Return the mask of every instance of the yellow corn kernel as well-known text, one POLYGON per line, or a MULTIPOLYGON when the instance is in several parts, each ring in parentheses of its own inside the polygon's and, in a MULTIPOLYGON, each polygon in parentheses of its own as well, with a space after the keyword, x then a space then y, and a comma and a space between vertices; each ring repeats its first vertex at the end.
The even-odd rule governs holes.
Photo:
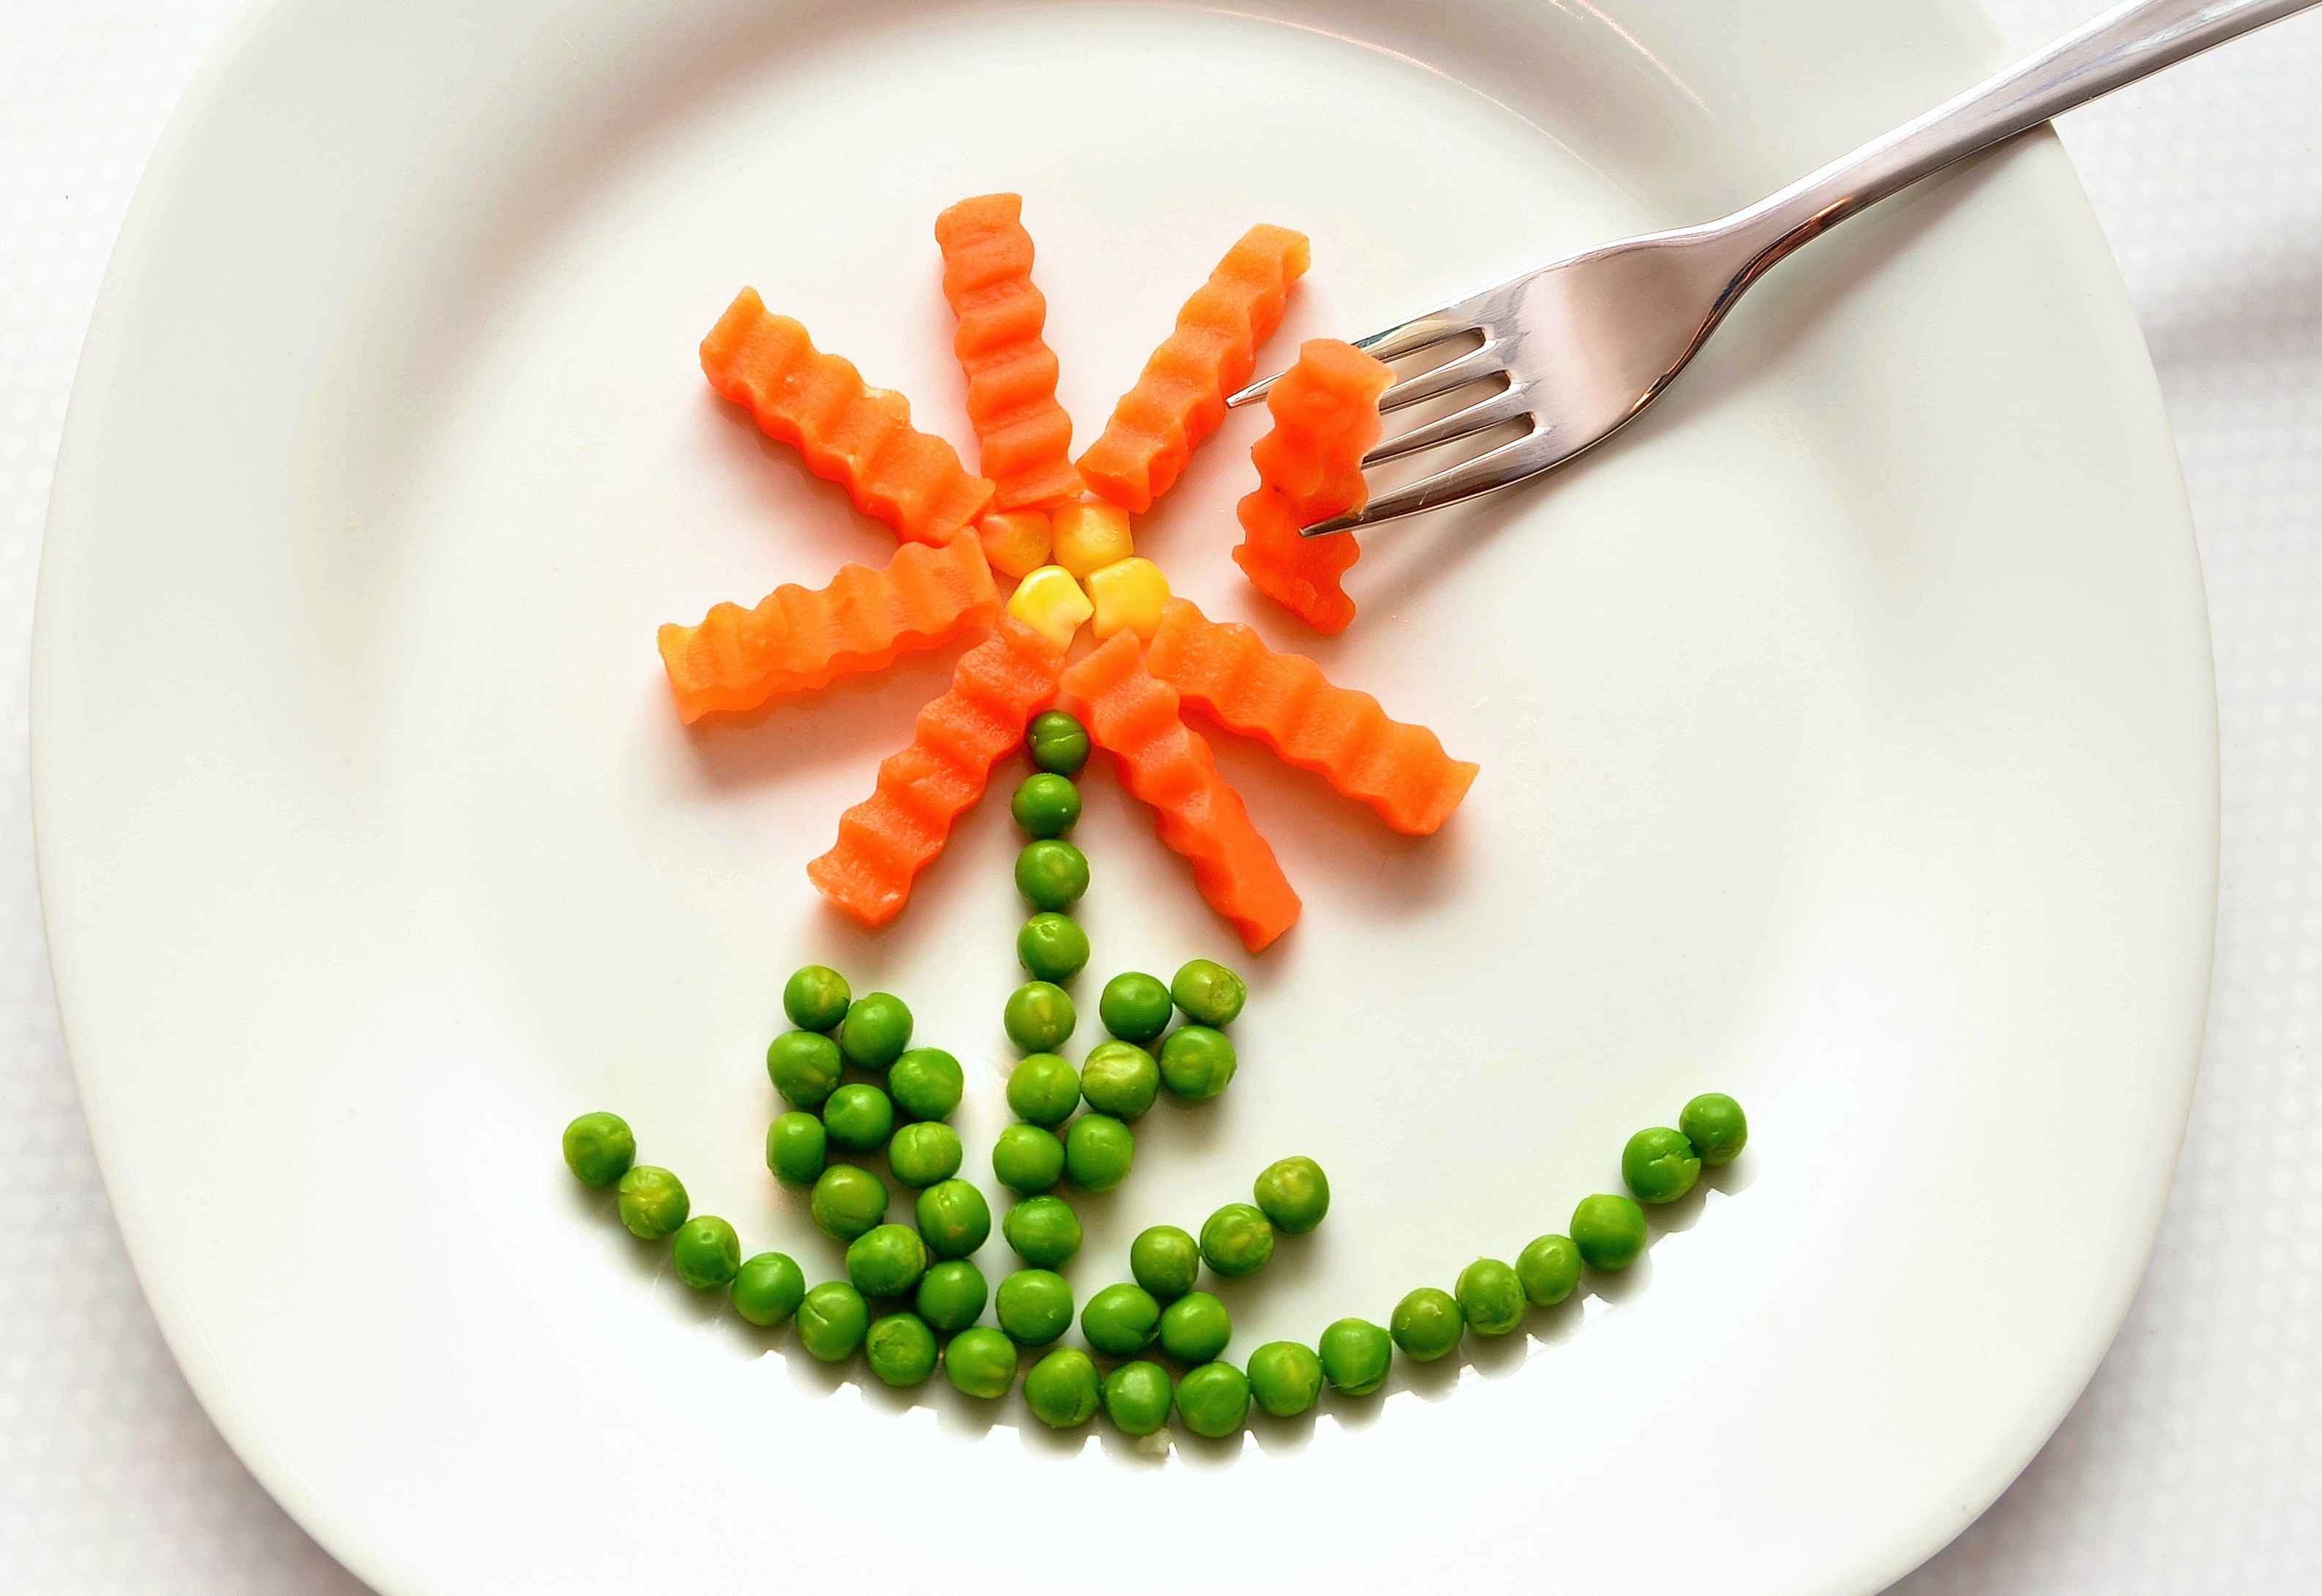
POLYGON ((1141 557, 1129 557, 1104 567, 1090 574, 1085 586, 1093 602, 1093 635, 1101 641, 1125 628, 1149 642, 1158 627, 1170 590, 1165 575, 1156 564, 1141 557))
POLYGON ((1128 512, 1108 504, 1084 500, 1065 504, 1053 512, 1052 559, 1075 578, 1086 578, 1096 570, 1131 556, 1134 549, 1128 512))
POLYGON ((1047 515, 1039 510, 1018 510, 987 515, 978 523, 977 534, 988 563, 995 570, 1010 578, 1021 578, 1048 561, 1052 532, 1047 515))
POLYGON ((1093 606, 1072 575, 1059 565, 1040 566, 1025 576, 1007 604, 1007 612, 1061 648, 1068 647, 1082 624, 1093 614, 1093 606))

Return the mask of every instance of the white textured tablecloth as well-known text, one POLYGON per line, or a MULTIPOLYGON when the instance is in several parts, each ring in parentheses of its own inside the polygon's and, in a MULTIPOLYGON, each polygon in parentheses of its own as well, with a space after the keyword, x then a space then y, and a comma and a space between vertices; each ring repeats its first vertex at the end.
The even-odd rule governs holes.
MULTIPOLYGON (((2224 746, 2224 889, 2204 1077, 2171 1208, 2145 1286, 2096 1380, 2038 1459, 1981 1521, 1897 1590, 1897 1596, 2322 1591, 2322 1087, 2309 1063, 2322 1012, 2322 11, 2077 112, 2063 127, 2134 293, 2176 428, 2203 552, 2216 638, 2224 746)), ((0 0, 0 1590, 14 1593, 362 1591, 271 1502, 206 1421, 160 1338, 113 1226, 58 1035, 32 871, 23 733, 27 640, 50 476, 78 348, 107 254, 138 175, 187 77, 232 11, 231 0, 0 0)), ((2006 31, 2026 49, 2096 13, 2098 0, 1993 0, 2006 31)))

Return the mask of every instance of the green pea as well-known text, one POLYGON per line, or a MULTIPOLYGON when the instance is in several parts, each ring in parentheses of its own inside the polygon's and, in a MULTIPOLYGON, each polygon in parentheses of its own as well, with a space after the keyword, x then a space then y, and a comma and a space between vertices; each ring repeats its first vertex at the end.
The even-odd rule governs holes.
POLYGON ((1503 1262, 1480 1257, 1463 1270, 1456 1281, 1454 1296, 1467 1326, 1477 1335, 1490 1336, 1507 1334, 1522 1324, 1528 1302, 1517 1271, 1503 1262))
POLYGON ((1062 1142, 1047 1129, 1027 1123, 1008 1126, 997 1139, 991 1157, 995 1176, 1004 1186, 1022 1196, 1035 1195, 1051 1190, 1062 1177, 1065 1154, 1062 1142))
POLYGON ((1080 1073, 1065 1060, 1052 1053, 1036 1052, 1020 1060, 1012 1069, 1006 1091, 1009 1106, 1021 1119, 1036 1125, 1051 1127, 1063 1123, 1079 1104, 1082 1093, 1080 1073))
POLYGON ((1171 984, 1170 993, 1175 1005, 1184 1013, 1190 1022, 1212 1027, 1221 1027, 1232 1022, 1241 1011, 1248 996, 1245 981, 1230 969, 1207 959, 1193 959, 1180 968, 1171 984))
POLYGON ((965 1395, 988 1400, 1004 1396, 1015 1379, 1019 1354, 1015 1345, 1001 1330, 981 1327, 963 1330, 951 1340, 944 1353, 944 1369, 952 1384, 965 1395))
POLYGON ((816 1181, 809 1199, 809 1209, 816 1226, 833 1239, 846 1245, 878 1225, 883 1218, 890 1195, 882 1182, 872 1172, 853 1165, 831 1165, 816 1181))
POLYGON ((898 1181, 909 1189, 923 1189, 956 1175, 964 1161, 964 1148, 957 1134, 949 1125, 930 1121, 907 1125, 895 1133, 888 1149, 891 1168, 898 1181))
POLYGON ((1654 1126, 1634 1134, 1625 1145, 1622 1161, 1623 1181, 1641 1202, 1658 1204, 1674 1201, 1687 1194, 1696 1182, 1702 1163, 1690 1142, 1677 1129, 1654 1126))
POLYGON ((913 1029, 913 1016, 900 999, 883 992, 873 992, 852 1003, 838 1029, 838 1045, 846 1059, 862 1068, 874 1071, 887 1069, 907 1050, 913 1029))
POLYGON ((1279 1341, 1263 1345, 1249 1355, 1248 1375, 1249 1386, 1259 1406, 1275 1418, 1293 1418, 1311 1409, 1319 1398, 1324 1373, 1315 1352, 1294 1342, 1279 1341))
POLYGON ((992 1224, 989 1206, 981 1190, 968 1181, 955 1178, 937 1182, 920 1192, 915 1203, 915 1220, 928 1250, 940 1258, 963 1258, 978 1250, 989 1237, 992 1224))
POLYGON ((1089 1355, 1076 1347, 1061 1347, 1045 1355, 1025 1375, 1025 1397, 1031 1412, 1052 1429, 1072 1429, 1088 1423, 1099 1408, 1102 1395, 1100 1376, 1089 1355))
POLYGON ((564 1160, 576 1178, 590 1187, 602 1187, 618 1181, 633 1165, 636 1145, 631 1127, 620 1117, 608 1112, 593 1112, 575 1117, 563 1131, 562 1145, 564 1160))
POLYGON ((1086 858, 1077 847, 1061 840, 1039 840, 1028 844, 1019 853, 1014 871, 1015 881, 1022 896, 1038 909, 1060 912, 1070 908, 1087 890, 1091 878, 1086 858))
POLYGON ((1100 1017, 1107 1031, 1121 1041, 1142 1044, 1159 1036, 1167 1026, 1173 1010, 1168 990, 1156 977, 1131 971, 1116 976, 1105 985, 1100 999, 1100 1017))
POLYGON ((771 1251, 754 1255, 742 1263, 730 1286, 730 1300, 737 1313, 747 1321, 761 1327, 779 1325, 791 1318, 801 1301, 806 1290, 803 1273, 795 1261, 784 1254, 771 1251))
POLYGON ((1080 1189, 1093 1193, 1109 1191, 1121 1184, 1130 1172, 1134 1158, 1135 1138, 1129 1127, 1117 1119, 1102 1114, 1087 1114, 1072 1122, 1065 1137, 1067 1175, 1080 1189))
POLYGON ((1303 1235, 1317 1227, 1327 1213, 1330 1201, 1330 1185, 1322 1169, 1312 1158, 1294 1156, 1276 1161, 1257 1176, 1253 1188, 1255 1201, 1275 1229, 1289 1235, 1303 1235))
POLYGON ((779 1094, 795 1108, 810 1110, 818 1108, 837 1086, 844 1063, 838 1044, 829 1037, 814 1032, 796 1031, 780 1035, 767 1046, 766 1062, 769 1077, 779 1094))
POLYGON ((1065 712, 1050 710, 1035 716, 1028 729, 1028 750, 1033 763, 1040 770, 1069 778, 1077 774, 1090 755, 1091 746, 1087 732, 1077 719, 1065 712))
POLYGON ((1018 825, 1035 839, 1058 839, 1072 831, 1082 812, 1082 799, 1073 782, 1065 776, 1050 772, 1038 772, 1023 780, 1011 798, 1010 812, 1018 825))
POLYGON ((935 1046, 909 1049, 891 1066, 887 1088, 899 1109, 919 1121, 944 1121, 956 1109, 964 1095, 964 1071, 955 1055, 935 1046))
POLYGON ((1356 1317, 1337 1320, 1324 1330, 1317 1346, 1323 1373, 1333 1388, 1348 1396, 1365 1396, 1376 1391, 1385 1381, 1391 1363, 1392 1342, 1388 1330, 1356 1317))
POLYGON ((894 1117, 891 1101, 878 1086, 858 1082, 841 1086, 826 1100, 822 1117, 829 1138, 843 1147, 858 1152, 873 1151, 885 1144, 893 1127, 894 1117))
POLYGON ((827 1136, 822 1120, 812 1113, 793 1110, 776 1117, 768 1126, 764 1156, 769 1169, 782 1183, 794 1187, 811 1186, 827 1165, 827 1136))
POLYGON ((874 1375, 889 1387, 910 1387, 923 1383, 933 1373, 937 1362, 937 1344, 933 1331, 917 1315, 909 1312, 896 1312, 882 1317, 869 1326, 864 1344, 865 1359, 874 1375))
POLYGON ((1101 1394, 1109 1418, 1124 1434, 1139 1437, 1156 1433, 1166 1425, 1175 1397, 1169 1375, 1160 1365, 1147 1361, 1136 1361, 1119 1365, 1105 1378, 1101 1394))
POLYGON ((1070 1205, 1054 1196, 1035 1196, 1011 1207, 1002 1223, 1003 1235, 1010 1246, 1028 1263, 1045 1270, 1060 1267, 1076 1254, 1083 1239, 1083 1225, 1070 1205))
POLYGON ((1081 1326, 1085 1337, 1095 1350, 1116 1357, 1137 1354, 1151 1344, 1157 1332, 1162 1308, 1151 1294, 1134 1283, 1123 1282, 1103 1288, 1091 1298, 1081 1313, 1081 1326))
POLYGON ((1432 1287, 1422 1287, 1407 1294, 1397 1305, 1390 1320, 1390 1332, 1396 1345, 1415 1361, 1427 1362, 1440 1358, 1457 1348, 1465 1328, 1459 1303, 1450 1294, 1432 1287))
POLYGON ((834 1281, 819 1283, 806 1292, 796 1311, 796 1332, 800 1344, 812 1356, 825 1363, 842 1362, 862 1347, 870 1322, 869 1307, 861 1293, 846 1281, 834 1281))
POLYGON ((995 1310, 1001 1328, 1020 1344, 1038 1346, 1054 1342, 1073 1322, 1073 1295, 1068 1282, 1050 1270, 1034 1268, 1015 1272, 1002 1280, 995 1294, 995 1310))
POLYGON ((1081 1092, 1092 1108, 1123 1121, 1136 1118, 1149 1109, 1158 1093, 1160 1080, 1157 1063, 1146 1049, 1125 1042, 1107 1041, 1092 1049, 1081 1067, 1081 1092))
POLYGON ((868 1298, 893 1298, 914 1290, 925 1271, 928 1253, 920 1235, 910 1227, 899 1224, 882 1224, 855 1239, 846 1248, 846 1265, 850 1281, 868 1298))
POLYGON ((1163 1082, 1175 1096, 1196 1102, 1216 1097, 1225 1090, 1238 1067, 1234 1046, 1222 1033, 1205 1026, 1185 1025, 1172 1032, 1163 1044, 1158 1063, 1163 1082))
POLYGON ((1256 1272, 1270 1261, 1275 1249, 1275 1235, 1264 1213, 1251 1205, 1235 1203, 1221 1207, 1205 1221, 1201 1233, 1201 1253, 1211 1270, 1223 1278, 1238 1278, 1256 1272))
POLYGON ((1230 1318, 1222 1301, 1208 1292, 1193 1291, 1168 1304, 1161 1315, 1158 1327, 1158 1342, 1168 1355, 1185 1364, 1204 1363, 1220 1355, 1230 1343, 1231 1335, 1230 1318))
POLYGON ((1071 998, 1054 983, 1034 980, 1019 987, 1008 998, 1003 1013, 1003 1026, 1014 1044, 1032 1054, 1051 1053, 1069 1038, 1076 1026, 1076 1014, 1071 998))
POLYGON ((1628 1197, 1598 1193, 1583 1199, 1574 1212, 1569 1227, 1572 1238, 1586 1263, 1600 1271, 1616 1272, 1631 1265, 1643 1250, 1649 1236, 1642 1209, 1628 1197))
POLYGON ((792 1024, 803 1031, 826 1033, 836 1027, 845 1017, 851 1001, 851 990, 846 979, 836 971, 822 965, 807 965, 793 972, 785 984, 782 996, 783 1009, 792 1024))
POLYGON ((1130 1251, 1131 1273, 1138 1284, 1165 1304, 1183 1297, 1193 1289, 1202 1259, 1195 1237, 1179 1227, 1166 1225, 1148 1227, 1134 1238, 1130 1251))
POLYGON ((672 1172, 654 1166, 635 1165, 620 1177, 617 1187, 618 1213, 623 1223, 635 1236, 655 1242, 672 1235, 684 1223, 690 1209, 690 1199, 683 1185, 672 1172))
POLYGON ((681 1281, 695 1290, 709 1290, 726 1288, 737 1275, 741 1260, 739 1238, 730 1223, 716 1216, 699 1216, 690 1219, 675 1232, 672 1241, 672 1266, 681 1281))
POLYGON ((1211 1361, 1189 1371, 1178 1382, 1175 1397, 1176 1409, 1189 1429, 1204 1437, 1220 1438, 1239 1430, 1246 1418, 1250 1402, 1250 1384, 1244 1373, 1229 1363, 1211 1361))
POLYGON ((980 1318, 988 1300, 988 1287, 983 1275, 972 1262, 955 1257, 932 1265, 922 1278, 914 1301, 919 1315, 938 1332, 948 1334, 966 1329, 980 1318))
POLYGON ((1583 1263, 1577 1245, 1568 1236, 1551 1234, 1537 1237, 1520 1253, 1514 1267, 1527 1300, 1535 1306, 1553 1306, 1568 1298, 1577 1284, 1583 1263))
POLYGON ((1689 1100, 1680 1113, 1678 1127, 1706 1165, 1716 1166, 1731 1163, 1744 1149, 1748 1137, 1747 1119, 1741 1106, 1733 1098, 1722 1093, 1704 1093, 1689 1100))
POLYGON ((1090 948, 1086 934, 1077 923, 1061 913, 1042 912, 1028 920, 1018 935, 1017 948, 1019 963, 1037 980, 1062 984, 1078 974, 1089 961, 1090 948))

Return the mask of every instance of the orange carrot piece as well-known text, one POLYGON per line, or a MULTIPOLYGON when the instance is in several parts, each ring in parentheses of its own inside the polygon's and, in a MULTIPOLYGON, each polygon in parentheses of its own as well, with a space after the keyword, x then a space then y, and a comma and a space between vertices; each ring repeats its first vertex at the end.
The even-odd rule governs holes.
POLYGON ((951 688, 919 711, 913 743, 881 762, 873 794, 841 815, 836 845, 807 866, 810 880, 832 903, 874 929, 890 922, 906 903, 913 878, 941 852, 954 820, 983 794, 992 765, 1021 742, 1031 716, 1055 698, 1063 652, 1014 617, 1001 615, 991 636, 960 657, 951 688))
POLYGON ((1160 840, 1190 862, 1197 887, 1206 900, 1232 925, 1253 953, 1267 946, 1296 920, 1302 907, 1267 843, 1252 825, 1242 800, 1219 772, 1208 743, 1182 722, 1177 692, 1146 670, 1134 633, 1120 632, 1064 673, 1063 688, 1084 707, 1083 718, 1093 742, 1114 754, 1129 790, 1155 809, 1160 840))
POLYGON ((1341 577, 1360 555, 1352 534, 1309 540, 1299 535, 1302 526, 1361 507, 1368 497, 1359 461, 1383 433, 1377 402, 1392 378, 1387 366, 1349 344, 1331 340, 1312 340, 1302 345, 1298 360, 1268 392, 1267 404, 1275 426, 1252 447, 1261 485, 1239 502, 1237 512, 1246 535, 1233 555, 1254 585, 1321 632, 1335 635, 1353 619, 1356 606, 1342 590, 1341 577))
POLYGON ((908 402, 891 391, 867 388, 851 361, 817 351, 804 326, 791 318, 769 314, 754 290, 745 287, 700 345, 702 367, 716 392, 748 410, 766 434, 797 448, 814 474, 845 486, 858 510, 889 524, 906 541, 944 544, 977 518, 992 498, 993 484, 966 473, 949 442, 912 428, 908 402))
POLYGON ((1077 463, 1090 489, 1134 513, 1143 513, 1171 486, 1187 464, 1193 448, 1220 425, 1227 393, 1248 383, 1255 365, 1257 349, 1280 324, 1290 286, 1309 268, 1310 248, 1304 234, 1262 223, 1244 235, 1179 313, 1175 329, 1151 356, 1137 383, 1118 403, 1105 430, 1077 463))
POLYGON ((1057 358, 1043 340, 1046 298, 1031 281, 1034 243, 1020 222, 1020 196, 995 194, 963 200, 940 213, 934 230, 945 260, 944 292, 958 320, 954 349, 969 380, 965 406, 980 442, 980 470, 998 485, 992 506, 999 512, 1052 504, 1079 495, 1082 482, 1069 458, 1072 422, 1055 397, 1059 368, 1057 358))
POLYGON ((933 648, 992 618, 999 597, 977 537, 959 537, 938 548, 906 543, 882 569, 845 564, 828 586, 817 591, 785 583, 752 609, 719 603, 699 625, 663 625, 658 634, 659 649, 683 721, 690 724, 714 711, 750 711, 779 696, 818 689, 838 676, 881 670, 904 652, 933 648))
POLYGON ((1371 695, 1333 686, 1314 662, 1302 655, 1274 652, 1248 625, 1211 622, 1188 599, 1169 599, 1146 658, 1148 670, 1230 729, 1261 739, 1288 763, 1321 774, 1340 793, 1369 805, 1396 831, 1419 836, 1435 832, 1463 798, 1479 769, 1474 763, 1449 759, 1435 734, 1424 727, 1391 720, 1371 695))

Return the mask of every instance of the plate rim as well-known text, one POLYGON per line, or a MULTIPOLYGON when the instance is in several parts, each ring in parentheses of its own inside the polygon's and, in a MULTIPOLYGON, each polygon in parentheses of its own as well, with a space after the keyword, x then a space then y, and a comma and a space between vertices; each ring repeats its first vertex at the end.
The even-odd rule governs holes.
MULTIPOLYGON (((87 1047, 77 1044, 67 978, 52 951, 50 963, 66 1049, 107 1199, 136 1274, 165 1342, 208 1416, 241 1461, 290 1517, 357 1577, 389 1596, 429 1596, 308 1487, 213 1350, 194 1309, 181 1299, 173 1262, 150 1241, 137 1205, 119 1202, 114 1144, 104 1092, 93 1090, 87 1047)), ((2189 549, 2199 610, 2208 725, 2201 743, 2208 797, 2205 915, 2193 1055, 2184 1073, 2171 1165, 2139 1227, 2138 1263, 2111 1305, 2091 1319, 2091 1340, 2080 1367, 2059 1379, 2053 1410, 2023 1418, 2019 1455, 1994 1462, 1990 1491, 1956 1514, 1927 1526, 1923 1545, 1881 1580, 1897 1579, 1950 1543, 2006 1491, 2067 1416, 2106 1355, 2142 1283, 2175 1179, 2205 1050, 2207 1012, 2213 1000, 2221 847, 2215 656, 2204 579, 2180 462, 2163 409, 2162 433, 2171 441, 2171 474, 2178 488, 2170 510, 2189 549)), ((143 268, 159 202, 184 153, 197 142, 209 109, 255 44, 288 15, 309 7, 310 0, 247 0, 229 20, 189 80, 144 166, 105 269, 83 348, 94 343, 123 313, 123 285, 143 268)), ((44 927, 55 921, 51 830, 42 821, 51 798, 45 773, 56 762, 42 756, 57 718, 47 711, 42 660, 59 648, 49 597, 53 551, 75 539, 80 474, 97 468, 87 456, 88 415, 106 397, 78 369, 60 436, 36 582, 29 664, 28 734, 36 877, 44 927)), ((1923 9, 1974 16, 1998 39, 1997 26, 1976 0, 1913 0, 1923 9)), ((2061 162, 2079 187, 2078 170, 2052 130, 2043 129, 2028 141, 2047 147, 2038 159, 2061 162)), ((2142 369, 2158 395, 2149 349, 2133 318, 2127 326, 2142 369)), ((2105 248, 2084 264, 2119 283, 2117 260, 2105 248)))

